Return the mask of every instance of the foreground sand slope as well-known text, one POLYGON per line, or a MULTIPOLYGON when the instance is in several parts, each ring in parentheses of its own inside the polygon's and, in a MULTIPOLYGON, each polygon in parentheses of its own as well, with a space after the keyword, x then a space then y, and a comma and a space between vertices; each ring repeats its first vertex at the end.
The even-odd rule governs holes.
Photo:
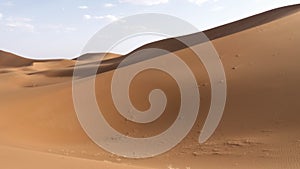
POLYGON ((119 169, 130 168, 134 169, 141 168, 143 167, 137 167, 126 165, 115 164, 111 162, 105 161, 98 161, 94 160, 82 159, 72 157, 68 157, 63 155, 58 155, 52 154, 33 151, 8 147, 0 146, 1 156, 1 168, 19 169, 20 168, 24 169, 41 168, 49 169, 58 168, 62 168, 83 169, 81 168, 96 169, 102 168, 105 169, 119 169))
MULTIPOLYGON (((159 168, 223 168, 229 168, 248 169, 253 168, 270 169, 283 168, 296 169, 300 168, 300 107, 299 103, 300 69, 300 34, 299 30, 300 24, 300 5, 277 10, 205 32, 221 32, 218 37, 212 38, 213 34, 209 35, 224 65, 228 86, 228 95, 226 107, 222 121, 212 138, 204 144, 199 145, 197 140, 209 107, 210 97, 210 86, 206 71, 199 61, 194 57, 190 49, 175 45, 176 41, 169 40, 150 44, 156 46, 162 46, 171 50, 188 64, 196 76, 201 96, 201 103, 200 114, 193 129, 185 140, 171 151, 158 157, 142 160, 133 160, 121 158, 106 152, 94 144, 86 135, 79 124, 73 107, 71 77, 75 60, 35 61, 19 61, 19 57, 13 59, 18 60, 17 65, 2 63, 6 66, 1 66, 0 101, 0 168, 39 168, 44 165, 52 168, 81 167, 134 168, 131 166, 159 168), (36 159, 41 160, 41 164, 33 164, 29 162, 36 159), (241 28, 232 32, 233 25, 241 28), (281 14, 276 16, 276 11, 281 14), (269 18, 268 22, 263 18, 269 18)), ((114 72, 112 69, 123 57, 111 56, 102 66, 106 72, 97 75, 96 84, 96 91, 99 104, 106 118, 116 130, 128 135, 138 137, 148 137, 159 133, 167 128, 175 119, 180 105, 179 92, 176 83, 167 74, 153 70, 146 71, 138 75, 132 82, 130 96, 134 105, 141 110, 145 110, 149 107, 148 96, 150 89, 159 88, 165 91, 168 98, 168 104, 163 116, 153 123, 141 125, 124 120, 117 112, 111 100, 110 87, 111 78, 114 72)), ((82 68, 88 68, 96 63, 82 63, 82 68)), ((196 44, 190 48, 198 48, 206 42, 200 44, 196 44)), ((158 57, 171 57, 171 55, 166 55, 158 57)), ((6 53, 5 58, 11 58, 6 53)))

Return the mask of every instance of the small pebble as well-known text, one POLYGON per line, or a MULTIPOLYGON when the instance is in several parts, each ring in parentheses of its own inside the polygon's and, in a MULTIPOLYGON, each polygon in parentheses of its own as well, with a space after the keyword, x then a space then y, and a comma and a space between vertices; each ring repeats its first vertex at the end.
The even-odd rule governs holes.
POLYGON ((193 152, 193 156, 198 156, 201 155, 197 152, 193 152))

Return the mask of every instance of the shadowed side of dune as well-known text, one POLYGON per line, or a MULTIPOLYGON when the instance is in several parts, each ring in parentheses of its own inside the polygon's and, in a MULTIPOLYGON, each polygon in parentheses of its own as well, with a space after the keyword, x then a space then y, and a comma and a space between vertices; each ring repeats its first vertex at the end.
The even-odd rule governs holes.
MULTIPOLYGON (((300 11, 300 4, 275 9, 255 15, 247 18, 230 23, 211 29, 207 30, 203 32, 207 37, 210 41, 220 38, 234 34, 245 30, 265 24, 279 19, 290 15, 300 11)), ((188 41, 190 45, 195 45, 200 44, 208 40, 204 38, 200 39, 197 37, 201 37, 200 33, 193 34, 176 38, 172 38, 160 41, 147 44, 139 48, 128 54, 134 53, 135 51, 150 48, 157 48, 166 50, 172 52, 180 50, 188 47, 181 42, 183 41, 188 41)))
MULTIPOLYGON (((115 54, 111 54, 95 53, 85 54, 79 57, 81 59, 75 58, 73 59, 74 61, 79 60, 81 61, 80 65, 78 69, 82 70, 82 77, 89 76, 93 74, 90 70, 95 68, 95 66, 100 66, 97 72, 98 74, 116 69, 122 61, 126 58, 131 58, 121 65, 126 66, 146 60, 157 57, 162 55, 162 53, 157 51, 147 52, 139 52, 145 49, 152 49, 150 48, 165 50, 163 51, 173 52, 206 42, 209 40, 213 40, 224 37, 271 22, 279 19, 293 14, 300 11, 300 4, 280 8, 269 11, 246 18, 238 21, 221 26, 205 31, 202 33, 197 33, 180 37, 167 39, 147 44, 123 56, 115 54), (105 56, 101 63, 97 59, 104 55, 105 56), (185 44, 182 42, 188 42, 188 46, 185 44), (138 51, 139 55, 135 55, 138 51)), ((14 67, 27 66, 31 65, 35 62, 43 62, 45 63, 51 60, 33 60, 22 58, 18 56, 6 52, 0 51, 0 67, 14 67)), ((29 75, 38 74, 43 74, 50 77, 68 77, 73 76, 74 65, 68 67, 46 70, 34 72, 29 75)))
POLYGON ((0 50, 0 68, 13 67, 17 67, 28 66, 33 64, 34 60, 29 59, 18 56, 14 54, 3 51, 0 50))
MULTIPOLYGON (((173 52, 206 42, 209 40, 213 40, 227 36, 249 29, 274 21, 287 16, 291 15, 300 11, 300 5, 293 5, 291 6, 283 7, 252 16, 235 22, 224 25, 205 31, 202 33, 197 33, 185 36, 174 38, 167 39, 147 44, 131 52, 126 55, 105 60, 102 61, 98 73, 109 71, 117 68, 122 61, 126 58, 131 57, 136 53, 141 50, 153 48, 154 49, 160 49, 166 51, 173 52), (188 46, 185 44, 182 42, 188 42, 188 46)), ((153 51, 154 52, 148 52, 135 58, 130 60, 123 64, 124 66, 140 62, 149 59, 161 56, 161 52, 157 52, 153 51)), ((98 64, 101 62, 97 61, 92 64, 98 64)), ((94 53, 90 55, 95 55, 94 53)))
MULTIPOLYGON (((230 35, 255 27, 268 23, 300 11, 300 5, 293 5, 291 6, 283 7, 252 16, 241 20, 224 25, 211 29, 202 32, 207 36, 208 40, 213 40, 224 37, 230 35)), ((189 46, 200 44, 206 42, 206 38, 198 38, 203 36, 201 32, 193 34, 176 38, 172 38, 160 41, 147 44, 137 49, 122 57, 113 59, 106 62, 118 62, 115 60, 121 61, 128 56, 137 51, 150 48, 156 48, 165 50, 171 52, 177 51, 185 48, 190 47, 181 42, 189 42, 189 46)), ((150 58, 156 57, 155 53, 151 56, 147 56, 150 58)))

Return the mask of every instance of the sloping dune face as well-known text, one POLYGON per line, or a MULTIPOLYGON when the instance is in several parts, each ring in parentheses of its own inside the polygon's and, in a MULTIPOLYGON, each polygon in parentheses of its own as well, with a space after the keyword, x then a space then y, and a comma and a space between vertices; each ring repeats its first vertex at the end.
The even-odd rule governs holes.
MULTIPOLYGON (((171 50, 188 65, 196 78, 201 96, 201 104, 197 121, 189 135, 177 146, 169 152, 154 158, 139 160, 134 160, 118 157, 107 152, 97 146, 86 134, 80 125, 75 112, 72 97, 72 82, 73 68, 76 60, 32 61, 4 52, 0 52, 0 150, 0 166, 8 168, 77 168, 135 168, 200 168, 217 169, 225 168, 248 169, 256 168, 260 169, 280 169, 284 168, 295 169, 300 168, 300 108, 299 104, 300 68, 300 30, 300 5, 282 8, 214 29, 205 32, 212 41, 223 63, 226 75, 228 88, 227 102, 221 123, 212 137, 204 144, 198 144, 199 133, 202 128, 210 106, 211 94, 211 85, 205 68, 193 53, 190 48, 198 49, 207 42, 195 42, 195 45, 188 48, 179 44, 173 39, 152 43, 147 46, 171 50), (33 158, 42 163, 31 163, 33 158)), ((117 66, 125 57, 130 57, 134 52, 125 56, 111 55, 103 62, 96 78, 96 94, 98 104, 105 118, 114 129, 126 135, 141 138, 157 135, 167 129, 176 119, 180 106, 180 93, 177 84, 171 76, 163 72, 151 69, 139 73, 131 82, 129 95, 133 105, 142 112, 149 108, 148 96, 151 90, 158 88, 165 92, 168 102, 163 115, 152 123, 140 124, 126 120, 118 112, 112 100, 111 87, 111 82, 117 66)), ((81 62, 79 68, 88 69, 97 65, 96 60, 81 62)), ((150 56, 155 59, 162 57, 174 57, 170 53, 163 56, 150 56)), ((124 70, 142 63, 137 63, 120 68, 124 70)), ((135 51, 142 51, 146 46, 135 51)), ((191 35, 185 38, 193 39, 191 35)))
POLYGON ((33 62, 33 60, 20 57, 16 55, 3 51, 0 50, 0 64, 1 68, 8 67, 15 67, 28 66, 32 64, 33 62))

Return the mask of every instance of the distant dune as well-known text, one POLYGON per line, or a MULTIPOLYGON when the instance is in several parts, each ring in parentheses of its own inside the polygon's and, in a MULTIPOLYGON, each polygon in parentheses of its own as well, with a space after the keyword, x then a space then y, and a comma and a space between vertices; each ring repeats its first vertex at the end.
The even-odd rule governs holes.
MULTIPOLYGON (((132 82, 130 96, 132 102, 139 110, 145 110, 149 107, 148 94, 152 89, 159 88, 165 92, 168 99, 168 103, 164 115, 152 123, 143 125, 124 120, 113 105, 110 89, 110 84, 114 71, 122 60, 127 57, 131 57, 134 52, 153 47, 167 50, 177 55, 190 67, 196 78, 201 95, 201 106, 196 124, 188 136, 179 145, 169 152, 158 157, 141 160, 135 160, 120 158, 101 149, 90 140, 82 129, 77 119, 72 100, 72 81, 73 69, 77 59, 69 60, 48 60, 42 61, 27 59, 4 51, 0 51, 0 150, 0 168, 7 168, 103 168, 107 169, 130 168, 152 168, 163 169, 167 168, 194 169, 204 168, 209 169, 221 169, 225 168, 240 169, 300 169, 300 107, 299 103, 300 69, 300 4, 277 9, 203 32, 210 38, 221 58, 226 74, 228 89, 228 96, 225 111, 220 125, 210 140, 201 146, 197 141, 210 105, 211 94, 211 87, 207 73, 201 62, 194 56, 189 48, 197 48, 206 43, 194 38, 195 34, 182 37, 191 41, 193 45, 188 47, 173 38, 145 45, 124 56, 109 54, 101 64, 96 80, 96 90, 97 100, 108 122, 118 131, 132 137, 148 137, 160 133, 169 127, 176 118, 180 105, 180 94, 177 85, 169 75, 153 70, 145 71, 137 76, 132 82)), ((99 61, 95 60, 95 56, 104 54, 86 54, 85 59, 79 63, 79 69, 89 69, 95 67, 99 61)), ((152 58, 169 57, 173 55, 158 56, 150 54, 141 58, 134 62, 128 62, 123 69, 152 58)))
POLYGON ((33 62, 33 60, 23 58, 19 56, 3 51, 0 50, 0 64, 1 68, 8 67, 15 67, 28 66, 32 64, 33 62))

